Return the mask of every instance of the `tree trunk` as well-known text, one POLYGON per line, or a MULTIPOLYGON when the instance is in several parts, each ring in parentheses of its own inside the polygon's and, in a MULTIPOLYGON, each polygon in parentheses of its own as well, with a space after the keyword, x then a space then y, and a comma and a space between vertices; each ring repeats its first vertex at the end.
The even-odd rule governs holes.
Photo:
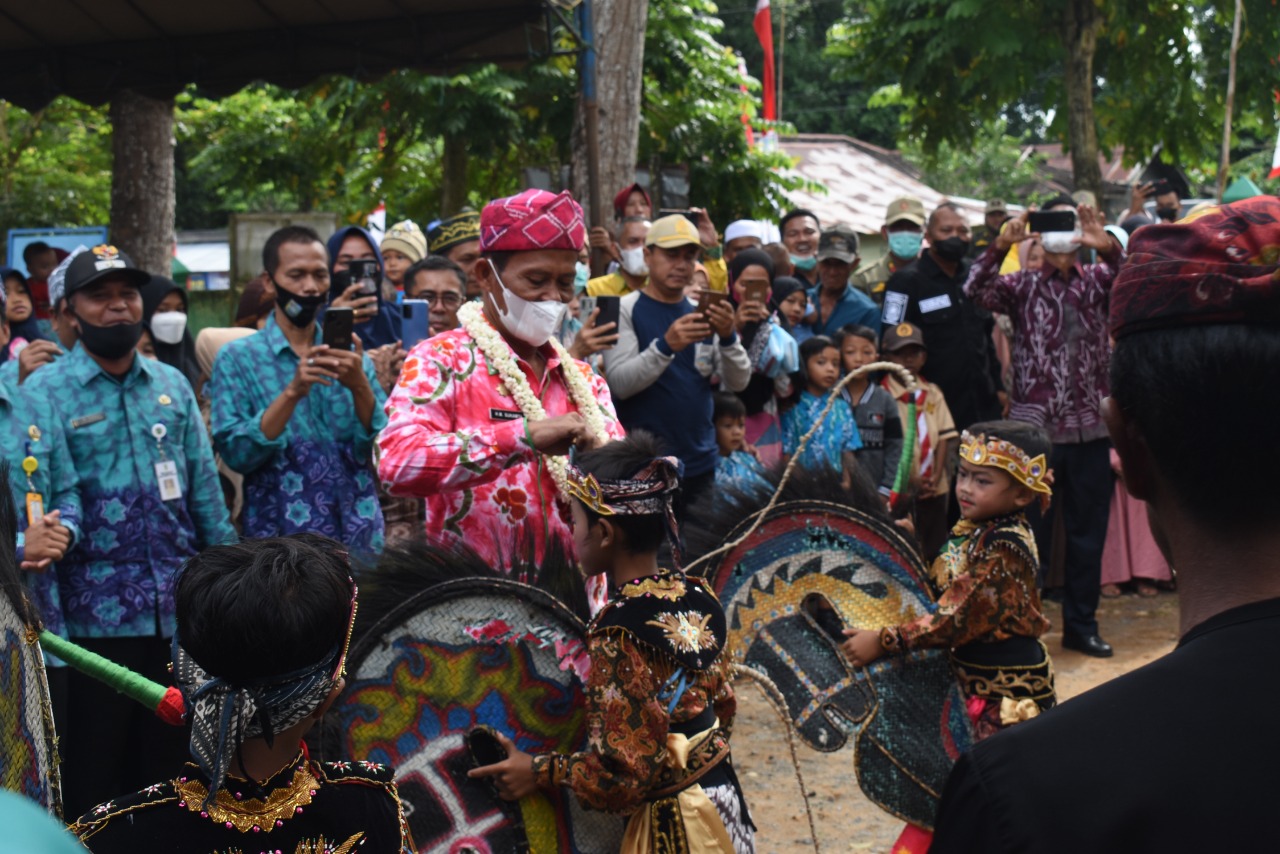
POLYGON ((173 121, 173 99, 157 100, 123 89, 112 100, 108 111, 112 127, 113 162, 110 223, 111 241, 128 254, 136 266, 154 274, 170 276, 174 245, 175 195, 173 121))
POLYGON ((441 217, 449 217, 459 213, 468 201, 467 189, 468 151, 466 139, 456 135, 444 135, 443 140, 442 169, 443 173, 442 183, 441 217))
POLYGON ((574 195, 588 210, 589 222, 607 225, 612 219, 611 202, 615 193, 635 180, 640 122, 640 103, 643 75, 644 44, 649 0, 591 0, 594 29, 593 41, 596 51, 596 79, 600 148, 600 180, 603 211, 590 212, 584 106, 581 94, 578 99, 572 138, 573 152, 572 188, 574 195))
POLYGON ((1095 0, 1066 0, 1063 29, 1063 43, 1066 55, 1066 79, 1068 143, 1071 152, 1075 189, 1092 191, 1101 205, 1104 199, 1101 172, 1098 156, 1098 141, 1093 105, 1094 72, 1093 63, 1101 21, 1095 0))

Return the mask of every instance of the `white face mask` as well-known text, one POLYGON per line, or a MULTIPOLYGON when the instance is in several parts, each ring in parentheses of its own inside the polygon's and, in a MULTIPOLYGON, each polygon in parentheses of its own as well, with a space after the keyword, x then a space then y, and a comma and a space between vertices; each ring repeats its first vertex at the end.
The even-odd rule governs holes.
POLYGON ((505 310, 501 308, 490 298, 498 317, 507 331, 513 336, 535 347, 544 345, 558 329, 567 307, 564 303, 558 300, 528 301, 514 294, 502 281, 495 266, 490 262, 494 276, 504 293, 505 310))
POLYGON ((1071 231, 1047 232, 1041 234, 1041 240, 1044 250, 1049 253, 1058 254, 1064 254, 1074 252, 1079 248, 1082 235, 1081 230, 1071 231))
POLYGON ((633 276, 645 276, 649 275, 649 269, 644 259, 644 247, 637 247, 621 250, 621 266, 624 271, 633 276))
POLYGON ((182 341, 187 322, 187 315, 179 311, 166 311, 153 314, 150 324, 151 332, 156 341, 167 344, 177 344, 182 341))

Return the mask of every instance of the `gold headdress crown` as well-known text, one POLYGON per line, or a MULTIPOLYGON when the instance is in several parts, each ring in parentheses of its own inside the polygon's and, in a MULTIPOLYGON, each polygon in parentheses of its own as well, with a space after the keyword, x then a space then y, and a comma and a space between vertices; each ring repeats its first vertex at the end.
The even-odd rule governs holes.
POLYGON ((971 464, 999 469, 1008 473, 1017 481, 1033 491, 1046 495, 1052 495, 1050 470, 1042 453, 1033 458, 1012 442, 995 437, 989 438, 982 434, 974 435, 965 430, 962 434, 960 457, 971 464))
POLYGON ((604 501, 603 491, 594 475, 590 474, 584 474, 574 467, 570 469, 567 485, 569 494, 578 499, 589 509, 601 516, 610 516, 615 515, 615 510, 604 501))

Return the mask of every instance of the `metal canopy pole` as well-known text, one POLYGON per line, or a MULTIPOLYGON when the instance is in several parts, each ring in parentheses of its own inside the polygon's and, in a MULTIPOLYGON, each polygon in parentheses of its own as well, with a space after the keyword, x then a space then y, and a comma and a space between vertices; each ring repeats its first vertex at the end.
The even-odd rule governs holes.
MULTIPOLYGON (((584 129, 587 157, 589 220, 592 227, 603 227, 605 223, 600 184, 600 153, 596 69, 597 56, 594 47, 594 31, 591 0, 584 0, 578 8, 581 35, 584 45, 579 62, 582 101, 584 110, 584 129)), ((593 275, 604 275, 608 260, 603 250, 592 249, 591 266, 593 275)))

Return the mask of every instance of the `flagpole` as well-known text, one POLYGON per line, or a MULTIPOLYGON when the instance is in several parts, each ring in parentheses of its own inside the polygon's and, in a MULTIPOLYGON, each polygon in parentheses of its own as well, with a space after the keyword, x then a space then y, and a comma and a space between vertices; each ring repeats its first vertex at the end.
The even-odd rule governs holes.
POLYGON ((1218 175, 1217 200, 1221 202, 1225 191, 1230 163, 1230 148, 1233 108, 1236 78, 1237 57, 1240 35, 1243 0, 1236 0, 1232 39, 1229 57, 1229 73, 1225 107, 1223 141, 1218 175))
POLYGON ((777 52, 776 112, 776 120, 781 122, 783 114, 783 77, 785 46, 785 0, 780 0, 779 6, 780 12, 780 18, 779 33, 780 39, 777 52))

